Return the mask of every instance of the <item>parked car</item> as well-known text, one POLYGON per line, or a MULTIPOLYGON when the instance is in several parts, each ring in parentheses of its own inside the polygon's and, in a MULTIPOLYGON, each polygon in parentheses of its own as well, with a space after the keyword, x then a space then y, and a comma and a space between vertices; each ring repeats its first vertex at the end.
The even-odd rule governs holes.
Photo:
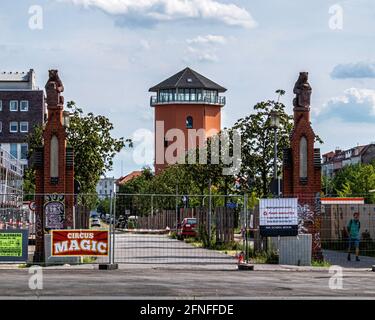
POLYGON ((177 237, 181 239, 187 237, 196 237, 197 235, 197 229, 196 231, 197 225, 197 219, 195 218, 184 218, 182 222, 177 231, 177 237))
POLYGON ((99 216, 99 214, 95 211, 91 211, 90 214, 90 218, 98 218, 99 216))
POLYGON ((98 218, 93 218, 91 222, 91 227, 99 227, 101 226, 100 221, 98 218))

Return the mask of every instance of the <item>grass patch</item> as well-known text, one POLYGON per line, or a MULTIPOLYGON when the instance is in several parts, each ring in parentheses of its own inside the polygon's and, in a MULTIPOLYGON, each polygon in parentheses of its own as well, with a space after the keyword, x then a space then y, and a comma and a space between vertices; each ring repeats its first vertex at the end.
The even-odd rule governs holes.
POLYGON ((265 252, 258 252, 250 251, 249 255, 251 263, 262 264, 278 264, 279 262, 279 257, 277 253, 278 252, 273 251, 265 252))
POLYGON ((92 263, 96 261, 97 259, 97 257, 85 256, 84 258, 83 256, 82 263, 86 264, 87 263, 92 263))
POLYGON ((177 235, 176 231, 173 231, 169 233, 168 236, 170 239, 177 239, 177 235))
POLYGON ((330 267, 331 265, 331 263, 327 261, 323 260, 313 260, 311 265, 314 267, 330 267))

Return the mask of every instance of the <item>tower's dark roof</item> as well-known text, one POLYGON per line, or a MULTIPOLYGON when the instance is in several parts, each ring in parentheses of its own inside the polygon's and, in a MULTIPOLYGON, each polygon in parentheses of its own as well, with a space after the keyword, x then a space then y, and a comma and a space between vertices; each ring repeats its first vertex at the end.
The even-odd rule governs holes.
POLYGON ((221 86, 200 74, 193 70, 188 67, 174 75, 149 89, 150 92, 156 92, 159 90, 165 89, 186 88, 202 89, 217 90, 220 92, 225 92, 227 89, 221 86))

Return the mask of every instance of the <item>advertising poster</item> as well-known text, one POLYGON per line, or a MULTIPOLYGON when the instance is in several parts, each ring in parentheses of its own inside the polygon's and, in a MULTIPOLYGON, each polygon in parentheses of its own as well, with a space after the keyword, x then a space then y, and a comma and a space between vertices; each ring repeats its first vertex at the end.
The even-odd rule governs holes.
POLYGON ((273 199, 260 199, 259 209, 260 221, 260 231, 261 235, 267 237, 290 236, 294 236, 298 235, 298 207, 297 198, 277 198, 273 199))
POLYGON ((51 243, 52 247, 52 256, 108 256, 109 250, 109 231, 91 230, 52 230, 52 239, 51 243))
POLYGON ((44 213, 45 211, 45 227, 48 229, 61 229, 64 227, 65 211, 65 205, 64 201, 65 199, 64 195, 59 195, 46 195, 45 198, 44 213))
POLYGON ((28 230, 13 229, 11 230, 0 230, 0 261, 6 262, 27 261, 28 257, 28 230))

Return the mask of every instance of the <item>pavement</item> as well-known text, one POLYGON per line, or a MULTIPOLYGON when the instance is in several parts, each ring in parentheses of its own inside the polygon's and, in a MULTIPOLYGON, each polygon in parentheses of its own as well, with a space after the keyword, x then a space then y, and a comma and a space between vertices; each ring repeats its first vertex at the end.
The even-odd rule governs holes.
POLYGON ((359 256, 360 260, 361 261, 355 261, 355 255, 351 253, 351 261, 347 261, 347 252, 336 251, 330 250, 323 250, 323 255, 325 260, 329 262, 330 262, 331 265, 338 265, 345 268, 368 268, 374 265, 375 265, 375 257, 359 256))

